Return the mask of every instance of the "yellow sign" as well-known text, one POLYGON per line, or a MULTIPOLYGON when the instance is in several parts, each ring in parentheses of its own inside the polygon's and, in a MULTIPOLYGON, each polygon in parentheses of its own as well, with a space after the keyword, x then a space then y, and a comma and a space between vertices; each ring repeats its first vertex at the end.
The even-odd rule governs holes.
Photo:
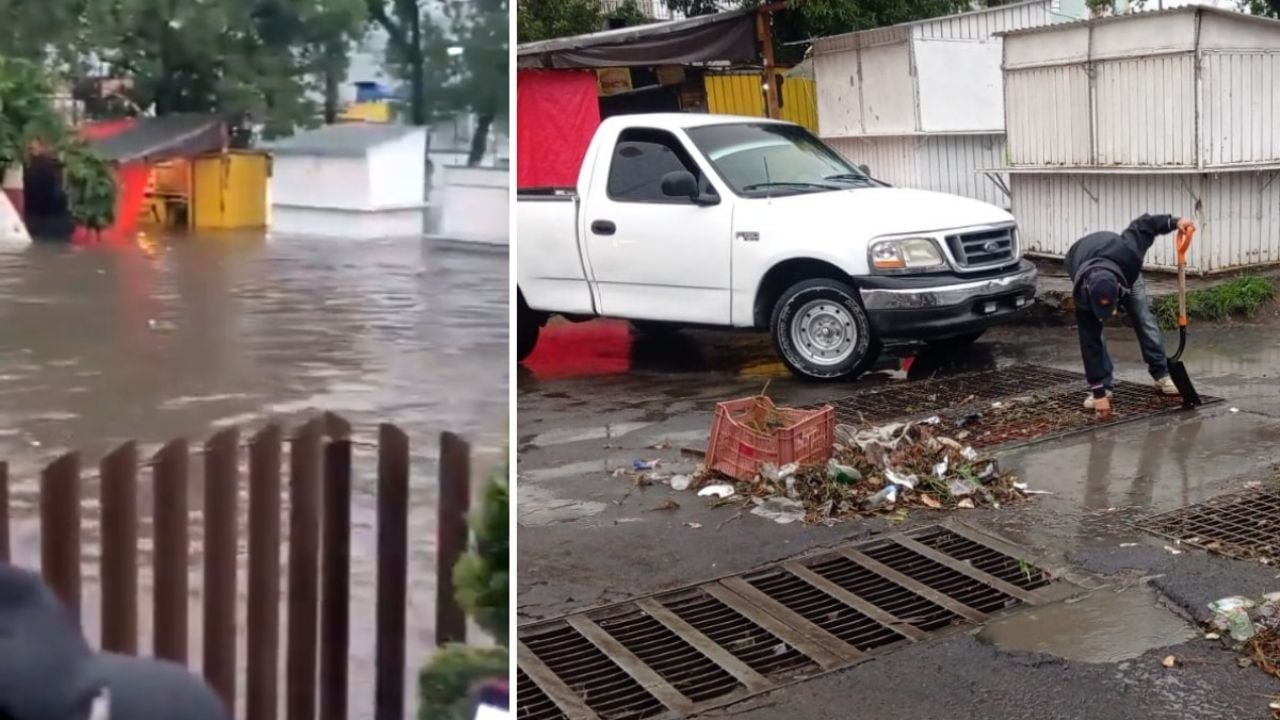
POLYGON ((633 89, 631 77, 629 68, 605 68, 597 70, 598 86, 598 91, 601 96, 607 96, 629 91, 633 89))

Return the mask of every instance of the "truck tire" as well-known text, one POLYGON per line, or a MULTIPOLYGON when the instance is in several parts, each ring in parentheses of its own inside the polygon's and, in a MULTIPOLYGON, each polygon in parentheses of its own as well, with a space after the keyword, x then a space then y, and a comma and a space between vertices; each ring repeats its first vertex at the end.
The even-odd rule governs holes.
POLYGON ((880 354, 881 344, 874 336, 869 319, 859 300, 856 290, 847 283, 832 279, 815 279, 800 282, 787 289, 775 304, 770 325, 775 347, 780 357, 792 372, 806 379, 827 380, 853 379, 867 370, 880 354))
POLYGON ((537 343, 542 325, 545 323, 545 317, 540 313, 530 310, 521 296, 518 300, 517 317, 517 362, 523 362, 533 351, 537 343))

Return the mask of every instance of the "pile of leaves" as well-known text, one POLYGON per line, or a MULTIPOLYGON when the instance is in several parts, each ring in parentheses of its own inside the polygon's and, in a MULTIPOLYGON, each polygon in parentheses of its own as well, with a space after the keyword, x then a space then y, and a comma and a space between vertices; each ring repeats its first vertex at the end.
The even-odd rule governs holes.
MULTIPOLYGON (((838 425, 832 457, 825 465, 800 467, 793 464, 781 468, 767 465, 750 481, 733 483, 736 495, 746 496, 760 514, 776 516, 780 511, 790 511, 810 523, 831 523, 855 517, 880 514, 901 515, 909 508, 950 509, 995 508, 1023 500, 1028 493, 1012 474, 1001 471, 995 461, 943 433, 944 427, 936 417, 921 421, 860 428, 838 425)), ((725 481, 717 472, 704 470, 697 479, 702 486, 725 481)))

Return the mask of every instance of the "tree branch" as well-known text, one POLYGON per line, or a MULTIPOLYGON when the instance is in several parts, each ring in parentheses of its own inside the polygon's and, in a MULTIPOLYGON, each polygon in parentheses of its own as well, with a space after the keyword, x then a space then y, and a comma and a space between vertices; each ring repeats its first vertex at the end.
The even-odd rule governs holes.
POLYGON ((392 42, 403 52, 409 52, 410 45, 403 29, 397 25, 387 12, 384 0, 366 0, 369 16, 386 30, 392 42))

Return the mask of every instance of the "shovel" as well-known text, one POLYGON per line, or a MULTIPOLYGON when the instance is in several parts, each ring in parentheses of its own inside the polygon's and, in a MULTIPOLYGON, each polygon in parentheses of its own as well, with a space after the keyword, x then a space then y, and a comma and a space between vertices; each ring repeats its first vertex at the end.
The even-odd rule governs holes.
POLYGON ((1186 268, 1186 254, 1189 249, 1194 232, 1193 228, 1178 232, 1176 240, 1179 298, 1179 313, 1178 317, 1179 335, 1178 349, 1174 355, 1168 359, 1168 368, 1171 378, 1183 399, 1184 407, 1195 407, 1202 404, 1202 400, 1195 389, 1184 365, 1180 359, 1185 348, 1187 337, 1186 284, 1185 272, 1186 268))

